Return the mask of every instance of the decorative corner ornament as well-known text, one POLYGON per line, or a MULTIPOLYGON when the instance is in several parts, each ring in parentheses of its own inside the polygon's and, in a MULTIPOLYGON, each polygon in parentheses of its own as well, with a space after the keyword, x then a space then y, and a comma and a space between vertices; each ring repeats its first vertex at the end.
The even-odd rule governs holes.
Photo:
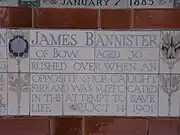
POLYGON ((180 42, 176 42, 174 39, 174 38, 171 34, 167 32, 162 38, 163 43, 162 44, 161 48, 160 49, 162 50, 160 50, 163 57, 160 58, 169 66, 170 73, 176 63, 179 61, 180 61, 180 42))
POLYGON ((17 109, 17 114, 20 114, 20 110, 21 106, 20 107, 21 96, 21 92, 23 92, 28 87, 29 83, 29 75, 27 74, 26 73, 23 79, 21 76, 21 68, 20 70, 21 60, 28 58, 29 49, 29 45, 27 40, 23 37, 25 36, 17 35, 15 35, 9 42, 9 57, 16 60, 17 62, 18 76, 9 75, 9 81, 10 79, 9 83, 8 81, 9 87, 8 89, 12 91, 13 89, 15 93, 16 92, 18 108, 17 109))

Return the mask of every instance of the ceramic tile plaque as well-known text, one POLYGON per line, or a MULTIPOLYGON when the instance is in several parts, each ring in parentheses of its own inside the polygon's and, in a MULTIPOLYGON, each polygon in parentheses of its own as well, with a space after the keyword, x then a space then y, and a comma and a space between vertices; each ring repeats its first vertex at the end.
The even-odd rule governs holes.
POLYGON ((99 31, 87 30, 71 30, 19 29, 1 29, 0 34, 0 116, 10 115, 13 116, 25 115, 38 116, 126 116, 152 116, 179 117, 180 115, 180 48, 180 31, 99 31))
POLYGON ((129 1, 125 0, 54 0, 56 1, 48 0, 41 0, 41 7, 45 7, 62 8, 121 8, 119 9, 123 8, 127 8, 127 2, 129 1))
POLYGON ((180 1, 178 0, 0 0, 0 6, 12 6, 27 7, 31 7, 50 8, 96 8, 115 9, 136 8, 179 8, 180 6, 180 1))

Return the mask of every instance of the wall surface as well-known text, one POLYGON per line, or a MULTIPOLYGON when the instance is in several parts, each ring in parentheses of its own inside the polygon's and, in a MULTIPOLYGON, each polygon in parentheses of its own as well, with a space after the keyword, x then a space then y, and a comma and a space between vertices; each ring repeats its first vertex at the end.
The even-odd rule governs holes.
MULTIPOLYGON (((88 9, 49 9, 41 8, 37 9, 25 8, 12 8, 0 7, 0 23, 1 27, 7 27, 14 28, 18 27, 29 28, 50 28, 73 29, 109 29, 113 30, 128 29, 176 29, 180 28, 180 10, 176 9, 118 9, 114 10, 112 9, 108 10, 88 9)), ((134 118, 100 117, 80 117, 76 118, 74 117, 64 118, 27 117, 15 118, 7 117, 0 119, 0 135, 180 135, 180 120, 177 118, 134 118)))

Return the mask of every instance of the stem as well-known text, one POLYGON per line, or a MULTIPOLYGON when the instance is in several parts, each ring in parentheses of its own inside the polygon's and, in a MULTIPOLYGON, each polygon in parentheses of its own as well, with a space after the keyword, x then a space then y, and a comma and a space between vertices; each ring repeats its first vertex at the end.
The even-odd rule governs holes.
POLYGON ((19 56, 17 59, 18 72, 18 76, 20 76, 20 71, 21 73, 20 68, 20 62, 21 60, 19 56))
POLYGON ((172 78, 171 80, 172 71, 172 67, 169 72, 170 72, 170 86, 169 84, 170 88, 169 86, 168 100, 168 116, 172 115, 171 114, 171 98, 172 95, 171 90, 172 92, 171 88, 172 90, 171 84, 172 78))
MULTIPOLYGON (((21 106, 20 104, 21 98, 21 86, 19 81, 16 91, 17 98, 17 102, 18 108, 17 109, 17 113, 20 114, 20 110, 21 106)), ((19 56, 17 60, 18 72, 18 78, 20 78, 20 62, 21 60, 19 56)))
POLYGON ((171 74, 173 67, 174 67, 173 62, 171 59, 169 62, 169 71, 171 74))
POLYGON ((171 94, 168 94, 168 116, 172 115, 171 114, 171 94))

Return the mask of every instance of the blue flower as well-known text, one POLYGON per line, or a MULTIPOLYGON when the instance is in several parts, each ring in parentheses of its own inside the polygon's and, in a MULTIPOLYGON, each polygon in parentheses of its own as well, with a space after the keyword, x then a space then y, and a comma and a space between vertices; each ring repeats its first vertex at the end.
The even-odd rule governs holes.
POLYGON ((11 56, 16 57, 22 57, 20 58, 24 57, 23 58, 28 56, 29 46, 28 41, 24 39, 24 36, 16 35, 18 36, 14 36, 13 39, 12 38, 9 42, 9 52, 11 56))

